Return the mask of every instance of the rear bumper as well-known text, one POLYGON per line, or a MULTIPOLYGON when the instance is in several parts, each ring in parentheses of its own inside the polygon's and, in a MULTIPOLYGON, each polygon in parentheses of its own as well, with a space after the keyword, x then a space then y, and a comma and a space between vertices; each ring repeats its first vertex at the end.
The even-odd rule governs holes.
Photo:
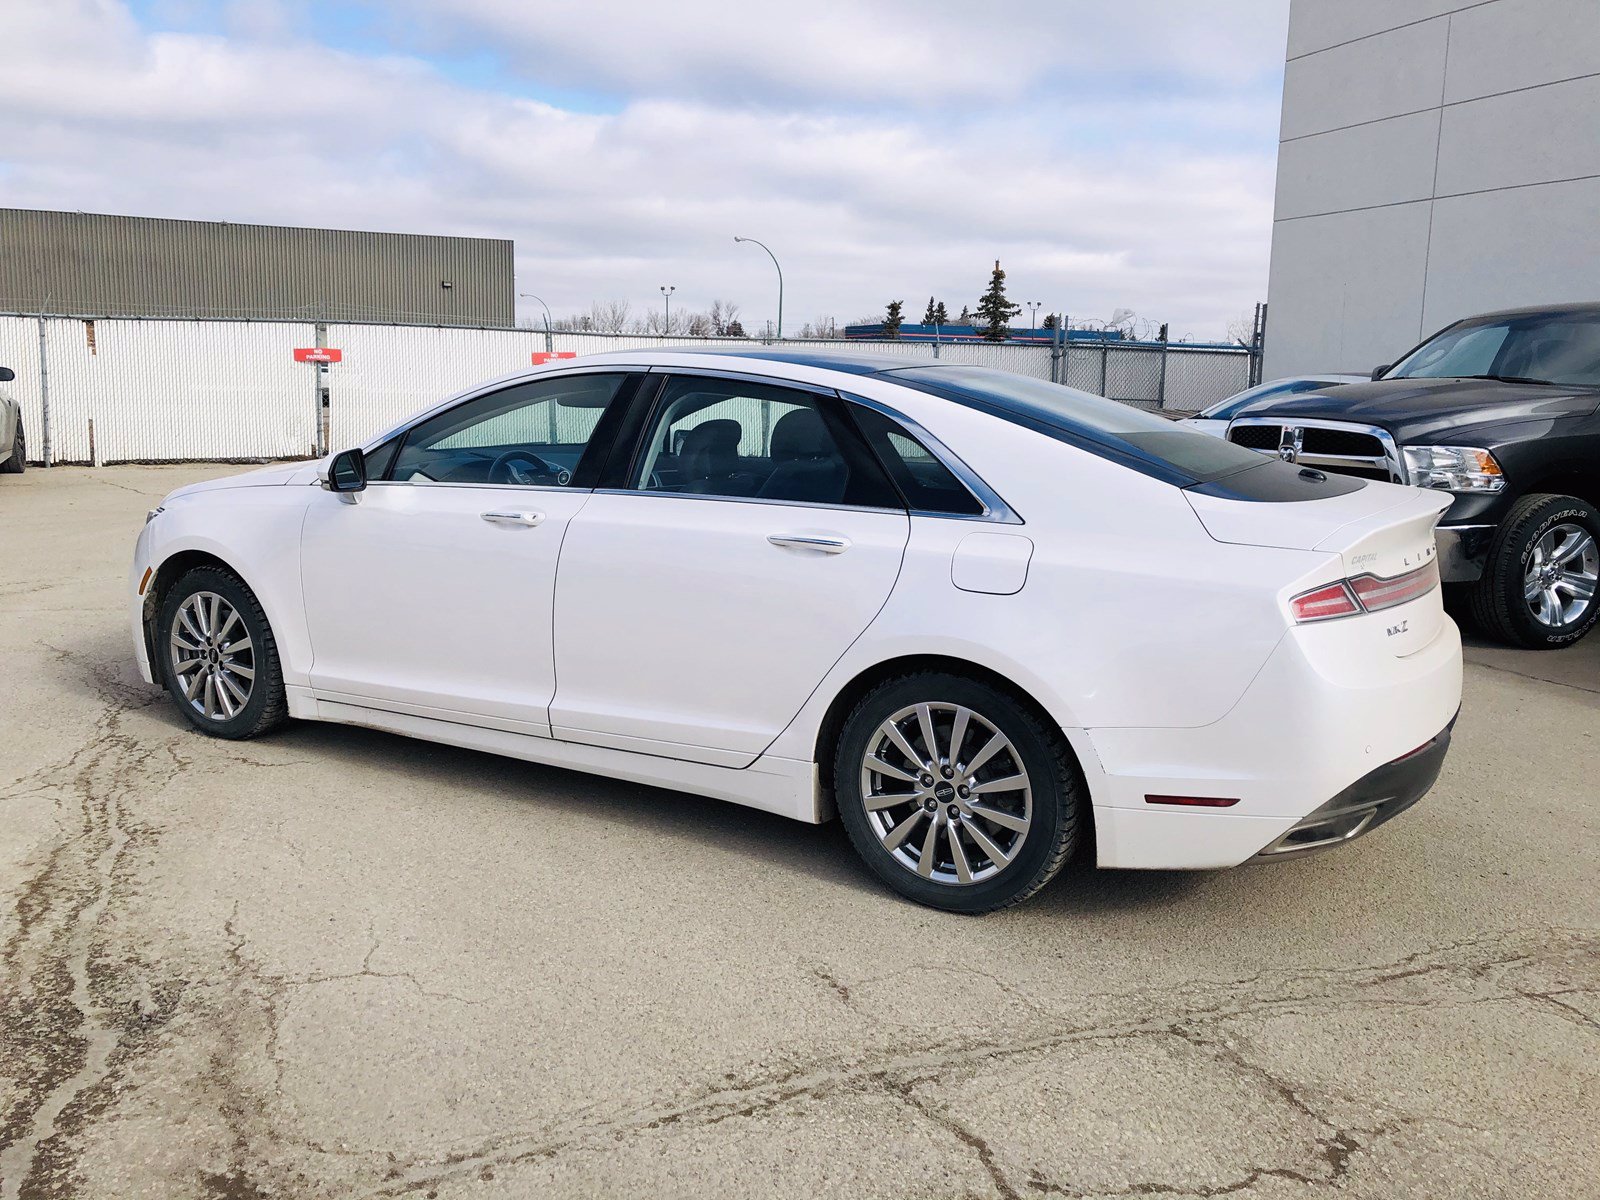
POLYGON ((1450 743, 1452 724, 1414 751, 1367 774, 1294 825, 1256 854, 1259 859, 1280 859, 1300 856, 1343 845, 1373 830, 1412 806, 1431 789, 1439 774, 1450 743))
POLYGON ((1497 525, 1440 525, 1436 530, 1439 567, 1442 581, 1447 583, 1475 581, 1481 578, 1497 525))
MULTIPOLYGON (((1242 864, 1278 844, 1287 852, 1314 838, 1294 832, 1306 822, 1322 823, 1333 809, 1372 803, 1377 809, 1358 832, 1363 832, 1400 810, 1397 796, 1411 803, 1431 786, 1449 739, 1445 736, 1460 706, 1462 669, 1459 631, 1440 614, 1438 631, 1426 645, 1407 656, 1378 661, 1359 645, 1364 636, 1353 621, 1303 627, 1287 635, 1233 710, 1212 725, 1190 729, 1092 729, 1085 732, 1094 756, 1080 754, 1093 799, 1098 863, 1106 867, 1146 869, 1215 869, 1242 864), (1180 807, 1147 797, 1210 797, 1227 802, 1223 807, 1180 807)), ((1420 603, 1439 604, 1435 594, 1420 603)))

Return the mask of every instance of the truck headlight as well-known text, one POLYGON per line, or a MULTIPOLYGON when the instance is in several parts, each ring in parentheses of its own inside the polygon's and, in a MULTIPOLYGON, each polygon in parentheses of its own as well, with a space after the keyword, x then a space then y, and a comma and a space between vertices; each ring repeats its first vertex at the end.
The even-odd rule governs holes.
POLYGON ((1500 465, 1489 451, 1471 447, 1449 446, 1405 446, 1403 451, 1410 481, 1414 486, 1448 490, 1456 492, 1498 492, 1504 488, 1505 480, 1500 465))

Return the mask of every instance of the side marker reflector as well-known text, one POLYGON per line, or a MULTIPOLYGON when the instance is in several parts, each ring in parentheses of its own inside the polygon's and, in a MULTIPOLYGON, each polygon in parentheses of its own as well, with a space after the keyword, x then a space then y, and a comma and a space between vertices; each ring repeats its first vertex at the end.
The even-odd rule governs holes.
POLYGON ((1240 802, 1238 798, 1199 797, 1146 794, 1145 801, 1150 804, 1158 804, 1197 807, 1220 808, 1232 807, 1240 802))
POLYGON ((147 568, 140 582, 137 593, 140 597, 144 596, 148 585, 153 574, 153 568, 147 568))

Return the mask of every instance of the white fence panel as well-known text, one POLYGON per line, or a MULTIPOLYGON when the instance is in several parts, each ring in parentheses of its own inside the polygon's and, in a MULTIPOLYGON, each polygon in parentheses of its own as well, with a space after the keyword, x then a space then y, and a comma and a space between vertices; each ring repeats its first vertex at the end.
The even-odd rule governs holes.
MULTIPOLYGON (((310 455, 318 437, 317 368, 293 361, 292 349, 315 344, 315 326, 308 322, 265 322, 56 318, 44 319, 53 458, 65 462, 90 462, 89 422, 94 421, 97 456, 104 462, 282 458, 310 455)), ((547 347, 544 332, 331 323, 324 343, 343 351, 342 361, 327 368, 331 448, 352 446, 464 389, 526 368, 547 347)), ((1157 347, 1079 344, 1067 346, 1064 381, 1074 387, 1146 407, 1195 409, 1247 387, 1251 361, 1247 353, 1173 346, 1163 356, 1157 347)), ((1049 380, 1052 351, 1046 346, 969 343, 939 345, 902 341, 808 341, 783 344, 794 351, 869 353, 910 362, 983 365, 1049 380)), ((0 316, 0 363, 17 372, 7 389, 20 401, 32 457, 39 462, 44 450, 38 318, 24 316, 0 316)), ((747 350, 762 348, 761 340, 557 333, 551 336, 555 352, 578 355, 682 346, 747 350)))
POLYGON ((327 380, 330 391, 330 449, 337 450, 357 445, 417 412, 475 385, 532 366, 531 353, 545 349, 543 332, 349 324, 329 324, 326 343, 343 351, 342 362, 328 366, 327 380))
POLYGON ((958 343, 939 346, 940 363, 984 366, 1045 380, 1051 379, 1051 349, 1044 347, 999 344, 958 343))
POLYGON ((0 317, 0 366, 10 367, 16 374, 15 380, 0 386, 19 402, 29 462, 42 462, 45 447, 38 357, 39 323, 35 317, 0 317))
POLYGON ((46 321, 46 347, 53 458, 59 462, 91 462, 90 421, 94 423, 96 453, 102 462, 289 458, 311 454, 316 436, 312 367, 293 361, 293 348, 311 345, 312 325, 272 323, 60 318, 46 321))

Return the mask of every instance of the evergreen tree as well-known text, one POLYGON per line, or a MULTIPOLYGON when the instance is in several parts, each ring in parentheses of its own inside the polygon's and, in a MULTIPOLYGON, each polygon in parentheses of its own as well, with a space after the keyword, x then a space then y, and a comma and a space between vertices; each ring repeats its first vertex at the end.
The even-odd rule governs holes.
POLYGON ((883 327, 884 337, 891 339, 897 339, 900 335, 900 330, 902 322, 903 301, 896 300, 888 303, 883 327))
POLYGON ((935 324, 937 319, 936 312, 936 306, 934 298, 930 296, 925 312, 922 319, 922 324, 927 325, 931 325, 935 324))
POLYGON ((1021 312, 1021 306, 1009 302, 1005 292, 1005 273, 996 259, 989 287, 978 303, 977 313, 987 324, 983 336, 986 340, 998 342, 1006 340, 1010 334, 1009 320, 1021 312))
POLYGON ((1042 328, 1049 330, 1054 330, 1057 326, 1057 316, 1053 313, 1047 315, 1043 322, 1042 328))
POLYGON ((971 324, 971 313, 969 307, 964 305, 957 320, 957 324, 966 325, 971 324))
POLYGON ((935 306, 933 310, 933 323, 941 327, 949 323, 949 316, 944 302, 940 301, 935 306))

